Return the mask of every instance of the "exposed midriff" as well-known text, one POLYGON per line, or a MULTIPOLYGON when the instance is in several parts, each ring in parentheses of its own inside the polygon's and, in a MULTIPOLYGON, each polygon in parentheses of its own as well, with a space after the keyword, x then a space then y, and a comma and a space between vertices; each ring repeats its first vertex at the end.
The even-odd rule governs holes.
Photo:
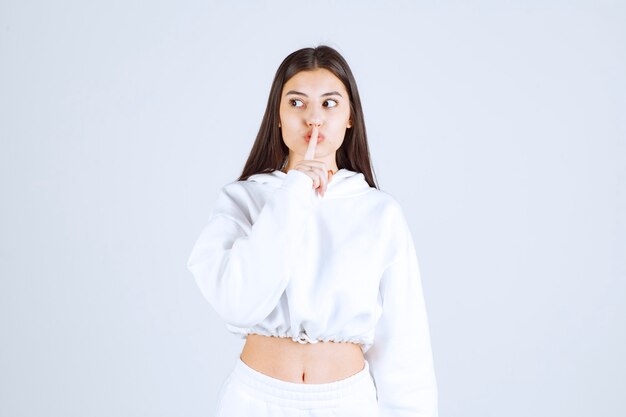
POLYGON ((259 372, 277 379, 289 382, 315 384, 334 382, 351 376, 364 369, 364 356, 359 344, 348 342, 333 342, 333 341, 302 344, 287 337, 278 337, 253 334, 248 334, 240 358, 246 364, 259 372))

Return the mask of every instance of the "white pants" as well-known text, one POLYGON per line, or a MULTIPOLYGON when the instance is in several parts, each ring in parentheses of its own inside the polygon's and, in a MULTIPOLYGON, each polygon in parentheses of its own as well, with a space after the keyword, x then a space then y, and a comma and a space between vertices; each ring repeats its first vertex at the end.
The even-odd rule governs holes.
POLYGON ((348 417, 378 417, 378 409, 375 384, 369 370, 369 364, 366 359, 364 368, 356 374, 341 380, 328 383, 314 384, 289 382, 277 379, 253 369, 239 358, 233 370, 222 385, 218 397, 218 402, 215 417, 329 417, 333 416, 348 417))

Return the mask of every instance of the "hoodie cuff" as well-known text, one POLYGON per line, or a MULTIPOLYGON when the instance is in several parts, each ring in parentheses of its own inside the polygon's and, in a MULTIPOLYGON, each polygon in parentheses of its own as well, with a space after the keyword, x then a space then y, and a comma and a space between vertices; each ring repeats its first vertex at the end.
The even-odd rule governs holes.
POLYGON ((305 190, 312 190, 313 183, 313 179, 306 174, 296 169, 290 169, 287 173, 285 178, 281 186, 281 188, 291 189, 295 188, 305 190))

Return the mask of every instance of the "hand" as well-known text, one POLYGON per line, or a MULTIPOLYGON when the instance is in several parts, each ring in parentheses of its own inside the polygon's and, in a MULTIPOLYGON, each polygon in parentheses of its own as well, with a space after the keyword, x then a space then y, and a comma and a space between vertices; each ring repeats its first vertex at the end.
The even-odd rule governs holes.
POLYGON ((313 159, 315 154, 319 130, 318 126, 314 124, 312 131, 307 150, 303 160, 297 162, 293 167, 306 174, 313 179, 313 188, 318 190, 321 196, 323 197, 327 188, 327 185, 330 179, 330 175, 328 167, 325 162, 319 161, 313 159))

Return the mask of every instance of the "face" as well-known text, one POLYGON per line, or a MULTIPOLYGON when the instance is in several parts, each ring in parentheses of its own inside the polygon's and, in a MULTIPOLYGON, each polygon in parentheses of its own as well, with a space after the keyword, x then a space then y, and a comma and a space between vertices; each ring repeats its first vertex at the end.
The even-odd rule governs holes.
POLYGON ((329 168, 336 170, 335 152, 343 142, 347 127, 352 127, 349 98, 348 94, 341 80, 327 69, 319 68, 318 69, 301 71, 288 80, 283 87, 281 95, 279 114, 283 141, 289 149, 289 166, 293 166, 294 162, 303 159, 306 151, 313 124, 319 124, 319 132, 315 156, 315 160, 325 161, 329 168))

